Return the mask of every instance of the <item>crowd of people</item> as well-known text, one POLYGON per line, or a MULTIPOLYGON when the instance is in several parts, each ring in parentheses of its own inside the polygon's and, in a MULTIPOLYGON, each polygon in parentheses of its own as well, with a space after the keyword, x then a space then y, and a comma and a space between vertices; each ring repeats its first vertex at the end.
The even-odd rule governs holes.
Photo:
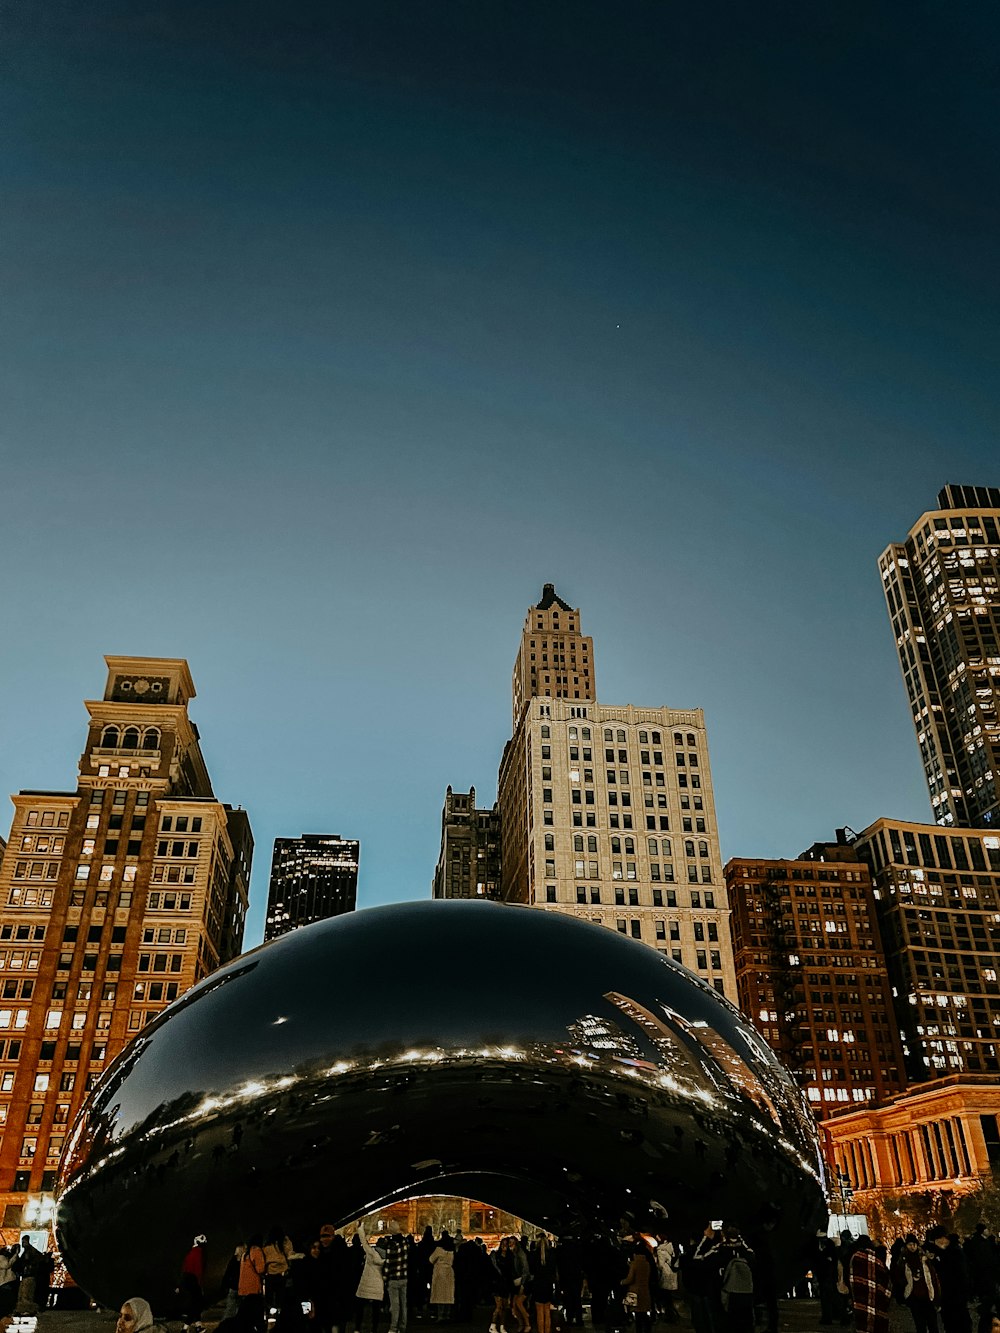
POLYGON ((909 1310, 916 1333, 1000 1333, 1000 1247, 983 1222, 964 1240, 940 1224, 929 1229, 922 1242, 914 1232, 896 1240, 888 1250, 864 1236, 854 1239, 845 1231, 838 1239, 822 1241, 815 1269, 823 1326, 853 1324, 858 1333, 889 1333, 894 1307, 909 1310))
POLYGON ((29 1235, 24 1234, 19 1245, 0 1247, 0 1318, 15 1314, 30 1314, 45 1308, 48 1301, 54 1266, 54 1256, 35 1247, 29 1235))
MULTIPOLYGON (((701 1234, 683 1242, 664 1231, 624 1230, 618 1239, 553 1237, 539 1231, 533 1237, 505 1235, 492 1251, 482 1240, 426 1229, 421 1238, 403 1234, 395 1221, 372 1239, 361 1225, 350 1241, 330 1224, 300 1250, 280 1226, 250 1235, 229 1258, 223 1282, 225 1333, 345 1333, 405 1333, 410 1321, 471 1323, 480 1307, 489 1311, 489 1333, 552 1333, 583 1325, 585 1301, 594 1327, 648 1333, 655 1319, 678 1322, 675 1299, 682 1290, 696 1333, 754 1333, 756 1307, 763 1307, 763 1333, 777 1333, 778 1281, 770 1240, 773 1220, 764 1222, 753 1246, 733 1227, 706 1226, 701 1234)), ((202 1333, 206 1237, 198 1235, 182 1264, 176 1295, 186 1333, 202 1333)))
MULTIPOLYGON (((592 1326, 608 1333, 650 1333, 654 1321, 678 1322, 677 1300, 682 1298, 695 1333, 778 1333, 779 1297, 787 1294, 787 1257, 776 1254, 775 1217, 766 1215, 748 1239, 733 1225, 707 1224, 701 1234, 681 1241, 665 1231, 625 1230, 618 1240, 504 1236, 492 1251, 480 1240, 427 1229, 420 1238, 403 1234, 394 1220, 373 1240, 361 1225, 350 1241, 328 1224, 304 1250, 298 1250, 281 1227, 252 1235, 232 1254, 224 1277, 225 1313, 217 1333, 404 1333, 411 1321, 471 1323, 484 1308, 490 1333, 555 1333, 583 1325, 586 1301, 592 1326)), ((896 1241, 888 1251, 865 1236, 818 1237, 811 1256, 807 1245, 793 1290, 819 1297, 821 1326, 854 1327, 856 1333, 890 1333, 890 1326, 915 1333, 1000 1333, 1000 1247, 982 1223, 964 1240, 940 1226, 931 1228, 922 1241, 913 1233, 896 1241)), ((177 1293, 186 1333, 202 1333, 206 1238, 199 1234, 182 1264, 177 1293)), ((118 1333, 140 1333, 134 1322, 120 1324, 118 1333)), ((132 1303, 143 1319, 149 1315, 145 1302, 132 1303)))

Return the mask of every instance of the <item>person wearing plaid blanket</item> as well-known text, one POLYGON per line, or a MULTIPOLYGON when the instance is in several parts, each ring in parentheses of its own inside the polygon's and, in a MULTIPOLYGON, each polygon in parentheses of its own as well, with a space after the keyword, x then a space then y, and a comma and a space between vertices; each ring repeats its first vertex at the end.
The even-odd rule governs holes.
POLYGON ((869 1236, 860 1236, 849 1261, 849 1286, 857 1333, 889 1333, 889 1312, 891 1293, 891 1283, 888 1268, 876 1252, 869 1236))

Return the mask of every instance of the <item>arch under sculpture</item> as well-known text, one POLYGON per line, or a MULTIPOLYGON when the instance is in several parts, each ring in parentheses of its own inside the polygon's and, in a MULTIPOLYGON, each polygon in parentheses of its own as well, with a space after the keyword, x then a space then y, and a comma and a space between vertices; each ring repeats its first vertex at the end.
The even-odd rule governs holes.
POLYGON ((615 1229, 624 1216, 643 1217, 655 1200, 679 1231, 721 1217, 752 1228, 767 1205, 781 1204, 773 1248, 792 1257, 825 1216, 816 1130, 794 1084, 747 1021, 700 979, 651 948, 596 925, 557 913, 478 902, 419 902, 366 910, 294 931, 215 973, 157 1017, 110 1068, 74 1126, 61 1169, 56 1235, 70 1271, 86 1292, 109 1305, 138 1290, 155 1303, 167 1300, 192 1234, 209 1236, 206 1289, 217 1289, 233 1244, 279 1221, 298 1239, 413 1194, 446 1193, 475 1197, 564 1233, 578 1227, 615 1229))

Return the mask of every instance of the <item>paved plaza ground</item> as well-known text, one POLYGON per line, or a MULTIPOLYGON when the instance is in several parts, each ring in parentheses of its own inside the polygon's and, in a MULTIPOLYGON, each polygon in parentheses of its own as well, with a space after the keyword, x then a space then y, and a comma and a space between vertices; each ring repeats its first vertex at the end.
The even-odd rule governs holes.
MULTIPOLYGON (((102 1311, 45 1311, 38 1318, 37 1333, 113 1333, 118 1312, 102 1311)), ((819 1333, 819 1302, 814 1300, 797 1299, 780 1302, 780 1333, 819 1333)), ((407 1333, 445 1333, 488 1333, 491 1311, 483 1305, 477 1312, 477 1319, 471 1323, 449 1323, 443 1326, 421 1321, 411 1323, 407 1333)), ((671 1325, 659 1320, 654 1326, 654 1333, 689 1333, 691 1326, 682 1307, 680 1323, 671 1325)), ((222 1311, 206 1311, 204 1322, 210 1333, 222 1311)), ((163 1324, 168 1333, 181 1333, 181 1324, 173 1322, 163 1324)), ((585 1330, 592 1329, 589 1314, 585 1314, 585 1330)), ((388 1326, 383 1321, 383 1333, 388 1326)))

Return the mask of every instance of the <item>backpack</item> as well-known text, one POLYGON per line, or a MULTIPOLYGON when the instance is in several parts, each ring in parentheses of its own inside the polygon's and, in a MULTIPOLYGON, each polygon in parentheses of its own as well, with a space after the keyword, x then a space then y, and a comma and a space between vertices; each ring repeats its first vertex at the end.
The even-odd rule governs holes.
POLYGON ((754 1290, 753 1274, 747 1259, 740 1254, 736 1254, 730 1260, 723 1274, 722 1289, 723 1297, 734 1294, 752 1294, 754 1290))

